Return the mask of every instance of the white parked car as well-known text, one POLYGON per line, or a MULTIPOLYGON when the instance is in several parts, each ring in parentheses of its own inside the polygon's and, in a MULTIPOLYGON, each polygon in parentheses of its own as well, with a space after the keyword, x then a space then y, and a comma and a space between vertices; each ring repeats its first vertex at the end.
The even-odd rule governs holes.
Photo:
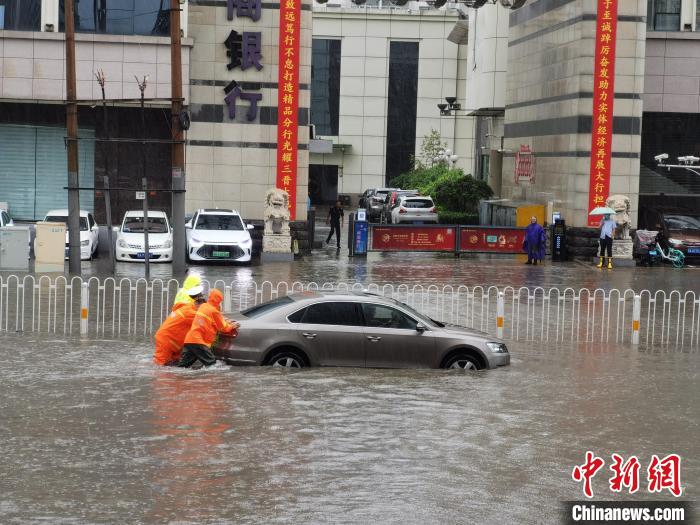
MULTIPOLYGON (((81 260, 91 260, 94 256, 98 248, 99 228, 91 212, 80 210, 80 244, 81 260)), ((42 222, 58 222, 66 224, 65 259, 68 259, 69 253, 68 209, 60 209, 48 211, 42 222)))
POLYGON ((405 196, 400 199, 398 206, 394 207, 391 213, 392 224, 409 223, 438 223, 438 214, 434 203, 431 197, 427 196, 405 196))
POLYGON ((255 226, 245 224, 237 211, 222 209, 199 209, 186 226, 187 252, 189 260, 194 261, 212 260, 238 262, 250 262, 252 255, 252 241, 249 231, 255 226))
MULTIPOLYGON (((144 216, 143 211, 126 211, 122 224, 117 231, 115 256, 117 261, 145 261, 145 253, 144 216)), ((149 257, 149 262, 172 262, 173 254, 173 234, 166 214, 162 211, 148 211, 149 257)))
POLYGON ((14 225, 13 221, 11 217, 7 211, 3 209, 0 209, 0 227, 12 226, 14 225))

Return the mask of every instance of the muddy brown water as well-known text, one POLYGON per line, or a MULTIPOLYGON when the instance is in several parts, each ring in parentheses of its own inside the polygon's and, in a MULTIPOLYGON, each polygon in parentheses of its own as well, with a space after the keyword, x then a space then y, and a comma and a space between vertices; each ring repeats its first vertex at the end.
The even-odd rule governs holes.
MULTIPOLYGON (((6 358, 0 373, 0 523, 102 524, 123 523, 231 524, 246 523, 559 523, 559 501, 582 498, 581 487, 571 480, 571 467, 582 462, 588 449, 609 460, 611 452, 640 457, 643 475, 652 454, 679 453, 683 458, 682 484, 688 499, 697 499, 700 477, 698 352, 591 346, 510 344, 513 358, 511 367, 478 373, 424 370, 312 369, 291 372, 265 368, 233 368, 221 365, 198 371, 163 369, 151 365, 149 341, 84 341, 2 333, 0 343, 6 358)), ((644 487, 636 496, 614 495, 607 488, 608 471, 594 478, 594 492, 599 499, 651 499, 644 487)))

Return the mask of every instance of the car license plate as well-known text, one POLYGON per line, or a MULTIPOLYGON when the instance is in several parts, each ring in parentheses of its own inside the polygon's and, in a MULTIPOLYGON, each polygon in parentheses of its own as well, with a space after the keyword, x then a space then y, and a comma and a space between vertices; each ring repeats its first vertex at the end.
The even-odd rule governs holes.
POLYGON ((687 250, 689 254, 700 254, 700 248, 688 248, 688 250, 687 250))
POLYGON ((222 258, 226 258, 230 256, 230 252, 228 251, 212 251, 212 256, 215 257, 222 258))
MULTIPOLYGON (((139 259, 145 259, 145 252, 138 252, 135 256, 139 259)), ((149 252, 149 259, 152 258, 153 258, 153 254, 149 252)))
POLYGON ((648 252, 650 256, 654 256, 657 255, 657 251, 655 250, 651 250, 648 252))

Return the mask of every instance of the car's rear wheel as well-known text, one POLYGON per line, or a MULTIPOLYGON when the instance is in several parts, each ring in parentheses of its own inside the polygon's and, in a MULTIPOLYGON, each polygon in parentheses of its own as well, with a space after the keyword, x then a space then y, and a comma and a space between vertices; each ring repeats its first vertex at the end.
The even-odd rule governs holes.
POLYGON ((449 369, 454 369, 471 370, 475 371, 481 369, 480 363, 474 358, 468 355, 464 354, 458 354, 448 359, 445 363, 444 368, 449 369))
POLYGON ((307 367, 306 362, 302 356, 296 352, 291 350, 283 350, 274 354, 266 361, 269 366, 280 368, 292 368, 297 369, 307 367))

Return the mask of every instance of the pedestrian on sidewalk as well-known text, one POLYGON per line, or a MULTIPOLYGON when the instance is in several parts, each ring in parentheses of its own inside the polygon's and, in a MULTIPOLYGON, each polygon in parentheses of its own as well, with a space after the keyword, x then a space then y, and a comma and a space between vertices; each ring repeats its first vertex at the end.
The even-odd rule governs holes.
POLYGON ((612 219, 610 214, 605 214, 601 220, 599 227, 600 229, 599 241, 600 245, 600 260, 597 266, 599 268, 603 268, 607 266, 608 269, 613 269, 612 258, 613 233, 616 227, 616 221, 612 219), (607 265, 605 263, 605 252, 607 252, 607 265))
POLYGON ((340 232, 341 228, 344 224, 344 213, 340 201, 337 201, 335 206, 331 207, 326 220, 326 224, 330 224, 330 231, 326 241, 327 246, 330 242, 334 232, 336 233, 337 247, 340 250, 340 232))
POLYGON ((523 244, 523 250, 527 252, 528 259, 526 264, 532 264, 537 265, 537 261, 543 261, 546 253, 546 234, 543 227, 539 225, 535 216, 531 216, 531 222, 527 227, 525 237, 523 244))

